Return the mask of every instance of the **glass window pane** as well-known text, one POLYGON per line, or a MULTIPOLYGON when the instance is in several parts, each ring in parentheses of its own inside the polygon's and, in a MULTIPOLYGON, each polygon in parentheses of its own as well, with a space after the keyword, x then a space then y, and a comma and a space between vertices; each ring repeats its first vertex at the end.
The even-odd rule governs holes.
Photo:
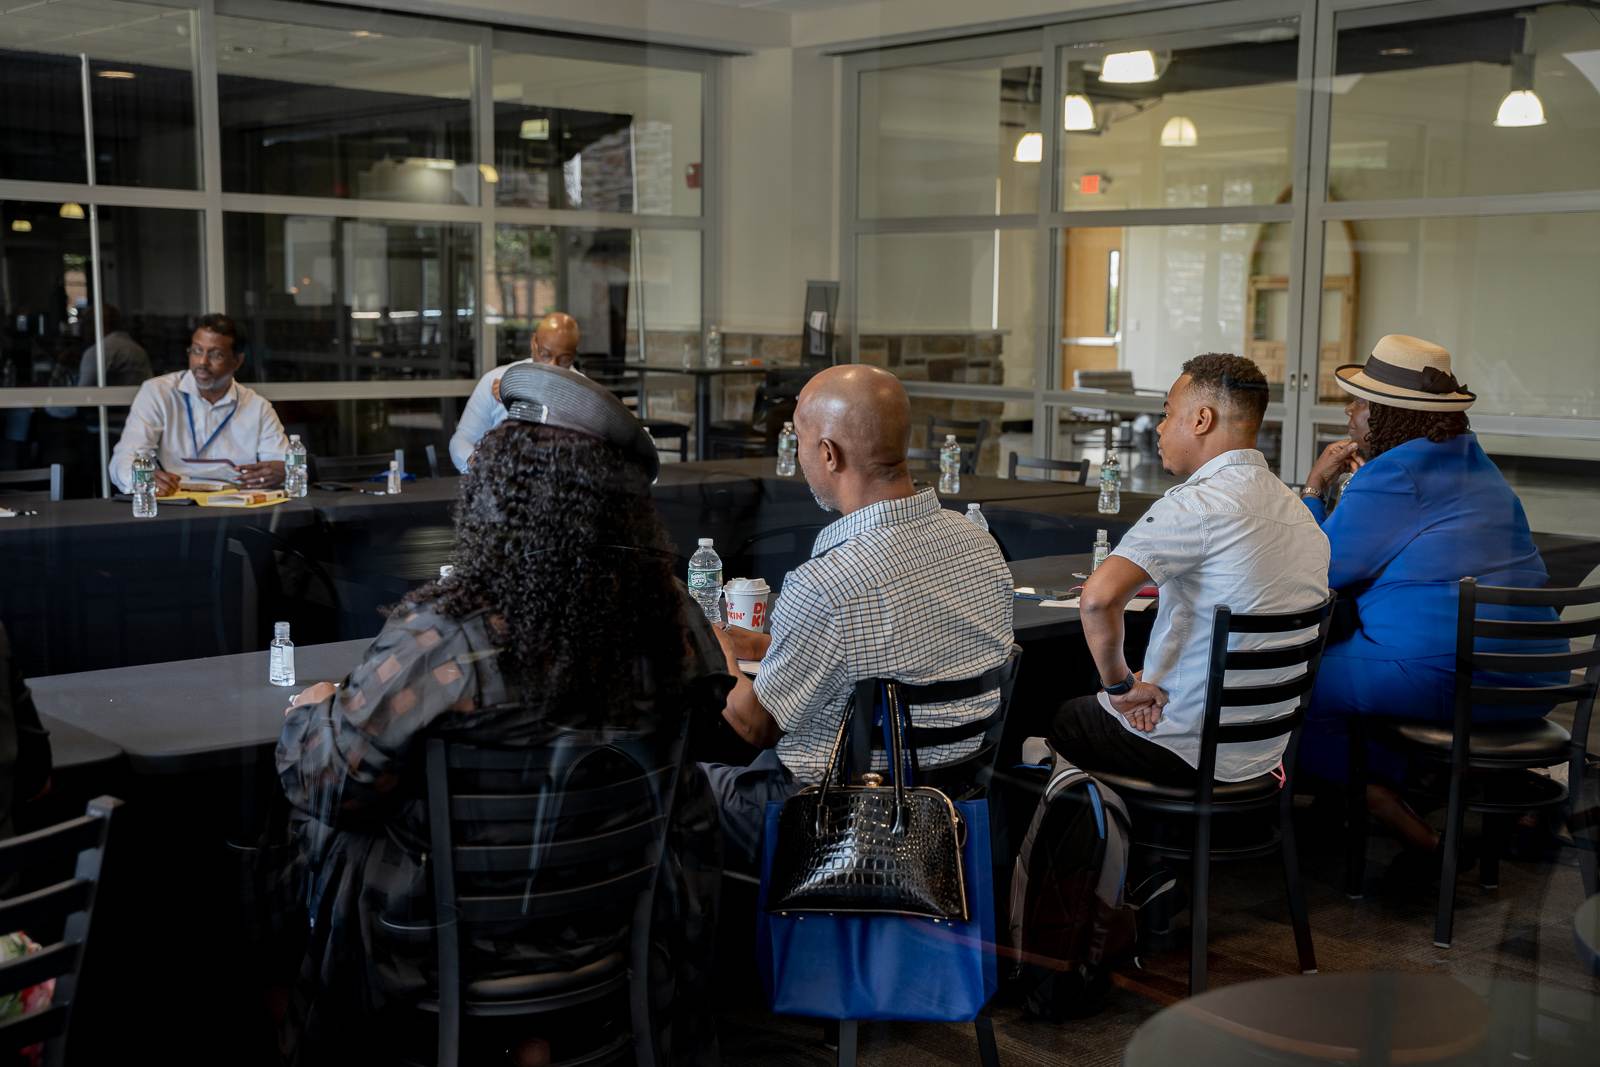
POLYGON ((699 215, 701 208, 701 152, 702 78, 700 73, 496 51, 494 61, 496 201, 500 205, 653 214, 699 215))
MULTIPOLYGON (((1033 230, 1001 230, 972 233, 867 235, 858 238, 859 360, 886 367, 906 381, 955 382, 991 386, 1032 387, 1038 343, 1035 258, 1038 238, 1033 230)), ((1032 406, 1018 401, 1017 411, 1032 406)))
POLYGON ((602 229, 500 225, 497 232, 494 276, 485 280, 487 313, 498 323, 497 360, 502 363, 528 357, 536 321, 551 311, 562 310, 576 318, 582 331, 581 353, 639 360, 641 337, 650 362, 680 362, 685 344, 698 353, 700 342, 700 236, 699 231, 602 229))
POLYGON ((1330 197, 1345 200, 1525 193, 1600 188, 1600 21, 1591 7, 1554 4, 1425 21, 1358 28, 1340 28, 1331 100, 1330 197), (1509 126, 1496 123, 1539 121, 1539 126, 1509 126), (1528 95, 1507 101, 1512 90, 1526 90, 1528 95))
POLYGON ((224 190, 235 192, 468 204, 477 203, 480 178, 472 146, 470 47, 455 41, 220 17, 216 18, 224 190))
POLYGON ((1040 119, 1041 70, 1037 54, 864 72, 859 81, 859 213, 862 218, 1036 212, 1042 142, 1040 119))
MULTIPOLYGON (((1090 463, 1090 484, 1096 484, 1108 445, 1115 448, 1121 468, 1123 489, 1143 493, 1162 493, 1185 480, 1167 471, 1160 458, 1156 429, 1161 417, 1158 413, 1132 412, 1113 413, 1092 407, 1050 406, 1047 424, 1054 432, 1053 458, 1072 460, 1088 459, 1090 463)), ((1272 469, 1280 471, 1284 459, 1282 419, 1269 414, 1264 420, 1256 444, 1272 469)), ((1143 504, 1133 508, 1125 498, 1121 515, 1122 521, 1134 520, 1143 504)))
POLYGON ((286 400, 273 402, 287 433, 298 433, 311 455, 325 457, 369 455, 401 448, 406 449, 406 471, 421 478, 430 474, 425 448, 433 444, 442 476, 456 473, 449 460, 448 441, 454 431, 465 397, 352 400, 286 400))
POLYGON ((1062 51, 1063 129, 1061 136, 1062 209, 1069 210, 1264 205, 1289 199, 1297 87, 1298 37, 1294 19, 1272 24, 1108 44, 1090 51, 1081 47, 1062 51))
POLYGON ((0 26, 0 178, 74 182, 87 181, 80 53, 88 56, 98 183, 195 189, 198 175, 193 68, 194 12, 115 0, 57 0, 51 3, 8 5, 0 26))
POLYGON ((1405 332, 1434 341, 1450 349, 1455 373, 1479 398, 1471 413, 1600 419, 1600 303, 1595 300, 1595 279, 1600 277, 1600 212, 1470 218, 1377 220, 1327 224, 1319 399, 1342 404, 1348 396, 1334 384, 1333 369, 1342 363, 1363 363, 1381 335, 1405 332), (1360 280, 1347 305, 1337 301, 1338 279, 1353 273, 1360 280))
POLYGON ((254 381, 329 381, 462 378, 475 376, 477 226, 324 217, 228 213, 225 217, 225 238, 229 253, 227 310, 244 324, 248 337, 246 364, 254 381))
POLYGON ((0 387, 131 386, 154 374, 184 367, 190 323, 201 313, 202 223, 199 211, 99 206, 102 281, 105 287, 106 378, 101 382, 94 338, 93 277, 87 207, 83 217, 64 217, 58 203, 0 202, 0 274, 5 282, 0 294, 0 387))
MULTIPOLYGON (((101 482, 98 407, 56 407, 0 408, 0 471, 36 470, 58 464, 63 468, 63 497, 69 499, 100 496, 101 482)), ((0 486, 0 506, 15 507, 23 504, 14 494, 25 493, 28 500, 48 500, 48 487, 39 488, 30 483, 22 486, 0 486)), ((114 445, 127 418, 127 405, 107 407, 110 444, 114 445)), ((13 627, 10 632, 15 642, 19 630, 13 627)), ((20 609, 24 604, 17 602, 10 606, 20 609)))

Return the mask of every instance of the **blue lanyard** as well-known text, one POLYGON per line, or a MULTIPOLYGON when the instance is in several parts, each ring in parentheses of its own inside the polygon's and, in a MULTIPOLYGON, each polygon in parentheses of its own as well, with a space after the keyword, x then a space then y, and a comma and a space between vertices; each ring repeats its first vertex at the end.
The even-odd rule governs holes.
POLYGON ((236 400, 233 408, 202 445, 199 441, 193 417, 191 401, 188 394, 180 391, 179 394, 184 403, 192 440, 195 446, 194 458, 203 458, 204 453, 222 432, 237 412, 238 405, 236 400))

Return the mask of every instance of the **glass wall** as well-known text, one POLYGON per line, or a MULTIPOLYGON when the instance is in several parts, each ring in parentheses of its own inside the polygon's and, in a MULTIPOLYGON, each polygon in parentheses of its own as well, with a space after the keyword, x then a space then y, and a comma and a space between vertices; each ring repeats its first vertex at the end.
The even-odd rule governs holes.
POLYGON ((192 324, 210 310, 234 315, 247 336, 240 376, 302 427, 314 451, 363 452, 449 437, 461 399, 495 362, 526 356, 536 318, 558 308, 579 319, 586 353, 681 363, 684 346, 700 350, 705 249, 717 247, 702 199, 712 187, 705 99, 716 68, 707 56, 673 49, 553 39, 470 24, 270 0, 57 0, 11 8, 0 23, 0 345, 1 469, 70 457, 69 491, 98 492, 100 454, 114 443, 137 387, 150 376, 183 370, 192 324), (210 127, 199 120, 213 89, 218 106, 210 127), (107 406, 107 441, 100 441, 98 404, 107 406), (106 340, 96 344, 96 303, 106 340))

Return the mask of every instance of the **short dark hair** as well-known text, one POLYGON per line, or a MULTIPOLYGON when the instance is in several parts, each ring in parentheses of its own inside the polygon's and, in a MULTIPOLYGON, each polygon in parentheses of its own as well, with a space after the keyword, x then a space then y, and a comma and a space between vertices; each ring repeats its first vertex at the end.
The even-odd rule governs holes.
POLYGON ((1265 376, 1253 361, 1247 358, 1225 353, 1207 353, 1192 358, 1183 364, 1182 372, 1190 376, 1192 384, 1217 398, 1225 401, 1240 415, 1246 417, 1258 427, 1263 419, 1269 398, 1269 388, 1265 376))
POLYGON ((244 334, 235 321, 225 314, 219 313, 208 313, 200 318, 194 331, 207 330, 231 338, 234 355, 239 355, 246 342, 244 334))
POLYGON ((1470 431, 1470 422, 1465 412, 1439 412, 1412 410, 1370 401, 1369 425, 1366 440, 1362 450, 1366 458, 1372 459, 1401 444, 1421 437, 1438 444, 1470 431))

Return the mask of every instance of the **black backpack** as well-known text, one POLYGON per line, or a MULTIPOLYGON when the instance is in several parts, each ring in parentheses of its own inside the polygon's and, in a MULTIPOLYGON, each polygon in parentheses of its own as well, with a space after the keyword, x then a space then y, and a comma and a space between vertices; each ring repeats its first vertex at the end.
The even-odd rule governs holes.
POLYGON ((1087 773, 1063 761, 1052 750, 1048 776, 1014 866, 1010 899, 1010 934, 1016 962, 1011 975, 1014 991, 1023 998, 1027 1015, 1055 1021, 1092 1015, 1101 1009, 1110 987, 1112 971, 1118 963, 1132 956, 1136 938, 1136 911, 1124 899, 1131 838, 1127 810, 1118 796, 1087 773))

